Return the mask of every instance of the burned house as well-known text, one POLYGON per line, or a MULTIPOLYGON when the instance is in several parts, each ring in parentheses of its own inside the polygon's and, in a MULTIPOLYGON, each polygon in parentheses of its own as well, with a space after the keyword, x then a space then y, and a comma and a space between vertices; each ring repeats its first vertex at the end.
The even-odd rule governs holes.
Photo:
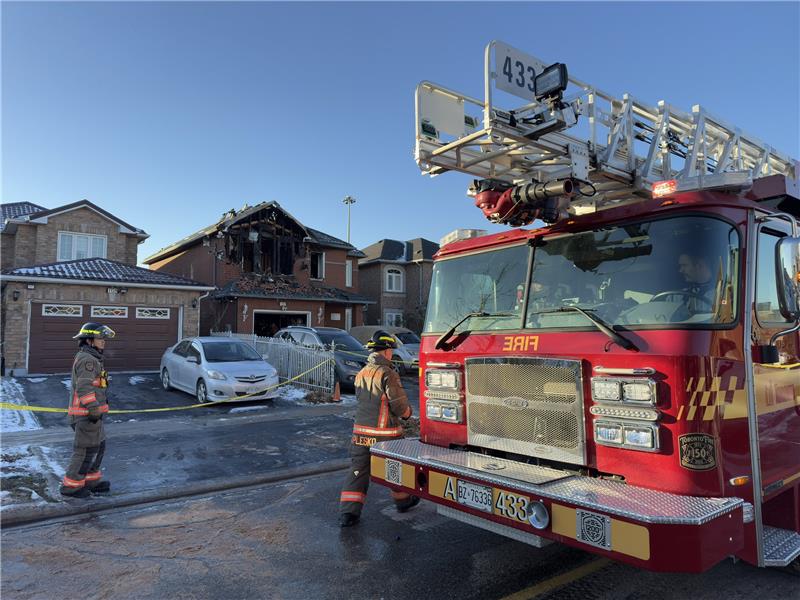
POLYGON ((215 288, 200 304, 200 329, 202 334, 221 330, 268 335, 282 327, 293 324, 349 328, 363 323, 363 313, 370 300, 358 293, 358 259, 365 255, 348 243, 302 224, 274 201, 224 213, 217 222, 157 252, 144 260, 151 269, 201 281, 215 288))

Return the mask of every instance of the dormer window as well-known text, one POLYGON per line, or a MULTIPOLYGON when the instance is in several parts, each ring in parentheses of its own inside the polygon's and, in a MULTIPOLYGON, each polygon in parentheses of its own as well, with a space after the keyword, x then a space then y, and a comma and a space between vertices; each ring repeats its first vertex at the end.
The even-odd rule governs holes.
POLYGON ((61 231, 58 235, 57 250, 58 261, 65 261, 97 257, 102 258, 106 258, 107 254, 107 236, 66 232, 61 231))

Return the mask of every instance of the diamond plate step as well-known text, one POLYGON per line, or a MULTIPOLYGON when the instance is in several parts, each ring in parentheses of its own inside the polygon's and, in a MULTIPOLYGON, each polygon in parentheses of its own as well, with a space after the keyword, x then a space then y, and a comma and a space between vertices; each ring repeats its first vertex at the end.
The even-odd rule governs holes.
POLYGON ((602 480, 533 465, 524 465, 511 460, 423 444, 417 439, 400 439, 376 443, 371 449, 371 454, 432 468, 455 475, 475 478, 480 481, 593 510, 651 524, 687 525, 700 526, 742 507, 743 500, 736 498, 709 498, 677 495, 606 480, 602 480))
POLYGON ((796 532, 792 531, 768 526, 764 526, 764 540, 765 566, 779 567, 786 566, 800 555, 800 534, 796 532))

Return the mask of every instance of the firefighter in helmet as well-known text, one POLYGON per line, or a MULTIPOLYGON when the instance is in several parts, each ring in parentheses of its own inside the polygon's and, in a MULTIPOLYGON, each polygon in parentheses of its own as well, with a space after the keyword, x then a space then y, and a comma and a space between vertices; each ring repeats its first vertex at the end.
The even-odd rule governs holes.
POLYGON ((102 479, 100 468, 105 449, 105 434, 103 422, 103 415, 108 412, 107 391, 108 377, 103 365, 103 353, 107 340, 115 336, 114 331, 108 327, 99 323, 89 322, 83 325, 78 333, 72 339, 79 339, 79 349, 73 363, 71 378, 71 398, 68 411, 70 425, 75 432, 74 447, 72 457, 62 482, 60 491, 63 496, 84 498, 93 493, 109 493, 110 483, 102 479))
MULTIPOLYGON (((398 374, 392 367, 392 350, 397 347, 395 339, 384 331, 378 330, 367 344, 367 348, 372 351, 367 364, 356 376, 355 387, 358 404, 352 438, 351 451, 351 467, 346 477, 340 497, 340 526, 347 527, 354 525, 358 522, 366 497, 370 474, 370 446, 379 441, 401 438, 404 434, 399 419, 407 420, 413 414, 398 374)), ((418 504, 421 498, 406 493, 393 491, 392 496, 399 512, 405 512, 418 504)))

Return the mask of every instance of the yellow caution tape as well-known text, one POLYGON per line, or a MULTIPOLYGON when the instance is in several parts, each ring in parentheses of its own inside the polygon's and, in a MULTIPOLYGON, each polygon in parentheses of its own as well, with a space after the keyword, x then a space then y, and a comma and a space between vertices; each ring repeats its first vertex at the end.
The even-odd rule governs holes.
MULTIPOLYGON (((332 359, 326 359, 326 360, 298 375, 285 381, 259 391, 233 398, 183 406, 145 409, 109 410, 107 414, 123 414, 146 413, 174 411, 185 410, 242 400, 251 397, 261 395, 269 391, 279 388, 299 379, 318 368, 332 361, 332 359)), ((37 412, 62 413, 67 413, 68 409, 32 406, 30 405, 21 405, 5 402, 0 402, 0 409, 15 410, 37 412)))

